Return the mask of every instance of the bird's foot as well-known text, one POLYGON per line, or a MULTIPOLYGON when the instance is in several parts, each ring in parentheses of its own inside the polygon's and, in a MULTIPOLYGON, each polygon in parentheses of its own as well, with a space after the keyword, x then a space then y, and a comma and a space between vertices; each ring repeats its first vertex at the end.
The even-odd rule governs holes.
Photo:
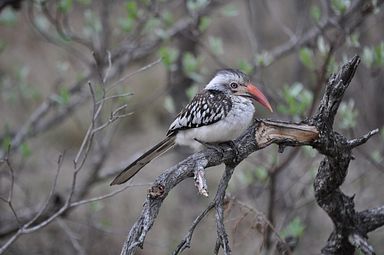
POLYGON ((219 152, 222 153, 226 150, 219 146, 222 145, 229 147, 228 146, 235 152, 234 162, 239 162, 239 156, 240 154, 238 149, 236 145, 233 141, 222 142, 218 143, 210 143, 204 142, 196 138, 194 138, 194 140, 200 143, 209 149, 214 149, 219 152))
POLYGON ((204 146, 205 147, 209 149, 212 149, 223 155, 225 151, 225 149, 219 145, 224 144, 226 143, 212 143, 204 142, 196 138, 193 139, 198 142, 204 146))
POLYGON ((226 141, 228 142, 219 143, 222 144, 229 146, 234 152, 235 154, 235 156, 233 160, 234 164, 235 163, 240 161, 239 155, 240 157, 240 153, 237 146, 236 145, 234 141, 226 141))

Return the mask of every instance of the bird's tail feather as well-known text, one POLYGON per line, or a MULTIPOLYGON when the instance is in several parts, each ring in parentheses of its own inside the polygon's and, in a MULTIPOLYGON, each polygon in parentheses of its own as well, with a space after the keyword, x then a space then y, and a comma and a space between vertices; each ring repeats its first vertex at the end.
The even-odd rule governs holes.
POLYGON ((116 185, 121 184, 126 182, 134 176, 140 170, 153 159, 161 155, 174 146, 176 137, 175 134, 171 134, 173 135, 168 136, 163 140, 146 152, 136 160, 133 162, 128 166, 117 176, 115 178, 111 183, 110 185, 116 185))

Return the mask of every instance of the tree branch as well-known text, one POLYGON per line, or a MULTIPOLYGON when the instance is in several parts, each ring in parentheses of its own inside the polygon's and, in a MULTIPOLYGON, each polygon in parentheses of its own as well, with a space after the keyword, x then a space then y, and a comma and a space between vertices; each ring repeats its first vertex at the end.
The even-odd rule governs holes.
POLYGON ((237 164, 226 164, 225 170, 223 175, 219 183, 216 195, 214 200, 216 212, 217 238, 215 249, 215 254, 218 254, 220 247, 222 247, 225 255, 231 254, 231 250, 229 246, 228 236, 225 230, 224 221, 224 209, 223 207, 225 203, 224 198, 225 200, 225 195, 228 184, 231 178, 237 164))
POLYGON ((153 224, 157 216, 163 201, 171 190, 182 181, 189 177, 193 176, 197 165, 205 168, 225 163, 228 165, 236 164, 244 159, 253 152, 261 149, 273 143, 290 146, 306 145, 318 137, 318 133, 315 127, 304 124, 287 123, 279 121, 263 120, 256 120, 246 133, 234 142, 236 149, 236 153, 233 147, 227 144, 222 144, 215 148, 209 148, 194 154, 178 164, 170 168, 158 177, 150 189, 142 211, 138 219, 129 232, 128 238, 124 244, 121 254, 132 254, 136 251, 137 247, 142 247, 146 236, 153 224))
MULTIPOLYGON (((283 151, 284 147, 310 145, 326 156, 320 165, 314 184, 316 201, 328 214, 335 224, 335 228, 322 252, 326 254, 352 254, 357 247, 366 254, 373 254, 373 250, 366 240, 366 233, 384 224, 383 209, 379 208, 365 211, 359 214, 355 212, 353 199, 342 193, 339 188, 344 181, 350 161, 352 157, 351 150, 355 147, 367 141, 377 130, 372 131, 361 138, 349 140, 333 130, 333 123, 341 100, 353 77, 361 59, 356 56, 343 66, 336 75, 332 75, 327 84, 324 95, 314 116, 299 123, 286 122, 270 120, 256 120, 250 128, 239 138, 233 142, 233 147, 226 144, 221 144, 214 148, 208 148, 192 155, 183 161, 167 170, 158 177, 150 189, 142 211, 138 219, 131 229, 125 242, 121 254, 133 254, 138 247, 143 247, 144 241, 157 216, 163 201, 171 190, 182 181, 194 175, 197 166, 205 168, 225 163, 227 167, 219 185, 215 200, 218 240, 216 247, 216 253, 221 245, 224 249, 224 254, 231 254, 223 223, 223 209, 221 205, 227 185, 236 165, 243 160, 250 154, 266 147, 273 143, 279 145, 279 150, 283 151)), ((175 254, 190 246, 191 233, 202 216, 198 216, 185 239, 177 248, 175 254)))

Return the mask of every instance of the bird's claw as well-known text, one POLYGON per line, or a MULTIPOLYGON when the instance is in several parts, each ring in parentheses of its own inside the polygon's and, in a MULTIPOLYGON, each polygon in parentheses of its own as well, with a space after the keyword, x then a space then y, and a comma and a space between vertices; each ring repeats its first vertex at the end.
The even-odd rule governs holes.
POLYGON ((235 154, 235 158, 234 156, 233 162, 238 162, 241 160, 239 159, 240 153, 237 146, 236 145, 234 141, 229 141, 222 144, 225 144, 230 147, 231 147, 231 148, 234 152, 235 154))
POLYGON ((234 141, 230 141, 218 143, 210 143, 204 142, 196 138, 193 139, 198 142, 204 146, 209 149, 214 149, 219 152, 222 153, 224 153, 224 149, 223 149, 217 145, 225 145, 230 147, 234 152, 235 153, 234 162, 239 162, 239 157, 240 153, 234 141))

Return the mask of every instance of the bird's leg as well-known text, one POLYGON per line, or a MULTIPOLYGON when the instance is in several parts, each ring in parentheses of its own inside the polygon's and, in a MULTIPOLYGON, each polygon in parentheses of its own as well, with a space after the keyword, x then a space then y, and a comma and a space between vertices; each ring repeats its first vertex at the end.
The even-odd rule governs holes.
POLYGON ((238 162, 240 161, 239 158, 240 153, 234 141, 230 140, 232 141, 229 141, 221 143, 220 144, 226 145, 230 147, 232 147, 230 148, 234 151, 235 155, 233 162, 238 162))
POLYGON ((224 153, 224 149, 221 149, 223 148, 219 146, 222 145, 229 146, 234 152, 235 153, 234 162, 238 162, 239 160, 239 156, 240 154, 236 145, 234 142, 235 141, 231 141, 216 143, 210 143, 204 142, 196 138, 194 138, 194 140, 200 143, 206 147, 206 148, 213 149, 221 153, 224 153))

